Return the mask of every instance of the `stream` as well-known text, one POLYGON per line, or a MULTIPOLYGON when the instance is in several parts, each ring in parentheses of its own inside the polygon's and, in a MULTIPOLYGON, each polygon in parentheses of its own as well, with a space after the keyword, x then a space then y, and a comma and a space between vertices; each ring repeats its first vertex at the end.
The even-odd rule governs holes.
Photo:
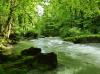
POLYGON ((61 38, 57 37, 49 37, 45 38, 41 38, 32 40, 26 44, 30 44, 31 41, 36 47, 41 48, 43 53, 51 52, 55 52, 57 55, 58 61, 59 65, 58 63, 58 68, 52 71, 44 71, 32 70, 27 73, 28 74, 100 74, 100 43, 96 43, 80 44, 76 44, 69 42, 63 41, 61 38))

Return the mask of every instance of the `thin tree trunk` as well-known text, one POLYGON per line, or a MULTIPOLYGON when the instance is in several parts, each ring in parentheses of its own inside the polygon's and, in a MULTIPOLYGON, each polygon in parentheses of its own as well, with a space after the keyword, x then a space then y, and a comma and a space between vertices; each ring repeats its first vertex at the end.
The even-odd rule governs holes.
POLYGON ((14 3, 13 2, 15 1, 11 0, 10 1, 10 12, 9 12, 7 20, 4 27, 4 36, 5 38, 9 38, 9 34, 10 36, 12 26, 11 21, 14 9, 14 3))

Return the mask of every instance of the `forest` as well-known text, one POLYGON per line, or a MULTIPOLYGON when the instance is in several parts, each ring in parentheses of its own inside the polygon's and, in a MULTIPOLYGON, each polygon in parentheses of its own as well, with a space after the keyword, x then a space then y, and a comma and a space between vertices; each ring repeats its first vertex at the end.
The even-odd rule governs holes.
POLYGON ((0 74, 18 74, 16 73, 23 74, 100 74, 100 45, 100 0, 0 0, 0 74))

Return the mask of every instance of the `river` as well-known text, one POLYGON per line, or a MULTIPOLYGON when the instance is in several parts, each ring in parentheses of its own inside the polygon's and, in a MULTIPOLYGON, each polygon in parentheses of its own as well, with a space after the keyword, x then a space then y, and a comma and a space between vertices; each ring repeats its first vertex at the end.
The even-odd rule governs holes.
POLYGON ((41 48, 43 53, 51 52, 55 52, 57 55, 58 61, 59 65, 58 63, 58 68, 52 71, 44 71, 32 70, 27 73, 28 74, 100 74, 100 43, 96 43, 80 44, 75 44, 71 42, 67 42, 62 40, 61 38, 57 37, 49 37, 45 38, 41 38, 32 40, 28 42, 25 43, 28 44, 32 44, 33 42, 34 46, 41 48))

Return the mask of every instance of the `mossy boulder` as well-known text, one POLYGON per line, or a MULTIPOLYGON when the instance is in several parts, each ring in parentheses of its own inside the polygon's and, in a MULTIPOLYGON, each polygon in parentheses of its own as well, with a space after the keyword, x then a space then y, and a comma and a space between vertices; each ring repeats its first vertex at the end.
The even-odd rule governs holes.
POLYGON ((11 33, 9 37, 10 41, 11 39, 10 44, 17 44, 20 39, 21 38, 19 34, 15 33, 11 33))
POLYGON ((70 37, 64 38, 65 41, 70 41, 76 43, 100 43, 100 35, 88 35, 86 36, 82 36, 70 37))
POLYGON ((54 52, 46 53, 41 53, 41 49, 39 48, 30 47, 29 49, 26 49, 21 52, 21 57, 22 55, 25 60, 23 62, 24 65, 27 65, 28 68, 36 68, 44 70, 51 69, 53 69, 57 67, 57 56, 54 52))
POLYGON ((8 56, 3 54, 1 50, 0 53, 0 64, 5 62, 8 61, 8 56))
POLYGON ((26 56, 30 56, 39 55, 37 54, 41 53, 41 49, 39 48, 30 47, 30 48, 23 50, 21 53, 22 57, 23 55, 26 56))
POLYGON ((34 39, 38 38, 38 33, 33 32, 29 31, 23 35, 25 36, 23 37, 28 38, 33 38, 31 39, 35 38, 34 39))
POLYGON ((34 62, 37 63, 34 65, 37 65, 39 69, 53 69, 57 67, 57 55, 53 52, 49 52, 51 53, 42 53, 38 55, 34 58, 34 62))
POLYGON ((26 49, 21 52, 21 55, 14 55, 16 54, 6 55, 2 54, 2 52, 0 52, 0 64, 4 65, 5 70, 6 69, 13 68, 18 68, 22 69, 20 68, 31 69, 46 70, 51 70, 56 68, 58 63, 57 59, 57 55, 53 52, 47 53, 41 53, 41 49, 39 48, 30 47, 29 49, 26 49))

